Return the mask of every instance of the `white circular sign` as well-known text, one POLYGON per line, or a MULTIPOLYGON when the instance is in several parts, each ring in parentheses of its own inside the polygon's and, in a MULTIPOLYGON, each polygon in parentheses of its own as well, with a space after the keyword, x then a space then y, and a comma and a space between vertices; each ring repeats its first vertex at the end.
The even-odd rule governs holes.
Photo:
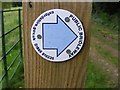
POLYGON ((85 36, 84 33, 84 29, 82 24, 78 18, 72 13, 66 10, 60 9, 52 9, 43 13, 37 18, 33 24, 32 28, 31 29, 31 41, 34 48, 38 54, 44 58, 49 61, 55 62, 59 62, 68 60, 74 57, 81 49, 84 43, 85 36))

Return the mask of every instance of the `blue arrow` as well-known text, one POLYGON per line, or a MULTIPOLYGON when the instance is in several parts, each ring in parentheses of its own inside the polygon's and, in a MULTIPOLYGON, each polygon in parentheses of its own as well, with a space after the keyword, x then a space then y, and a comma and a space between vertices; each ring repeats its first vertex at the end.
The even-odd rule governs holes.
POLYGON ((42 25, 42 29, 43 31, 42 30, 43 36, 43 49, 52 50, 57 50, 57 57, 72 43, 77 37, 77 36, 65 22, 57 15, 57 20, 56 18, 57 22, 55 23, 43 23, 42 25))

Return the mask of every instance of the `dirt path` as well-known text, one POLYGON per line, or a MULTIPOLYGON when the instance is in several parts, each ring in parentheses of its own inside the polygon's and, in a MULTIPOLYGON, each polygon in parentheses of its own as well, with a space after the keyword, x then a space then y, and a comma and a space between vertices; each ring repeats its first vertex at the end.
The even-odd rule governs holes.
POLYGON ((91 39, 91 43, 93 43, 102 47, 103 48, 104 48, 110 52, 113 56, 118 58, 118 50, 115 49, 110 46, 106 45, 103 43, 95 39, 97 38, 93 37, 91 39))
MULTIPOLYGON (((91 47, 90 50, 90 56, 92 59, 91 63, 92 62, 96 64, 95 65, 100 68, 101 68, 101 70, 107 74, 110 79, 109 78, 108 82, 112 82, 113 84, 117 84, 118 82, 118 68, 113 64, 100 55, 100 53, 93 47, 91 47)), ((99 45, 106 49, 116 57, 118 57, 118 51, 117 51, 111 47, 106 45, 103 45, 102 42, 97 41, 93 36, 91 39, 91 44, 94 44, 99 45)))

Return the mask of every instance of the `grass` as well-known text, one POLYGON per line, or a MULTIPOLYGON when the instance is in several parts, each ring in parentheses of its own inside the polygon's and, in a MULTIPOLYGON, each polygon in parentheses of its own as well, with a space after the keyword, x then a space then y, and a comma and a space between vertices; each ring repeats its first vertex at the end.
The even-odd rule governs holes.
MULTIPOLYGON (((0 37, 0 58, 2 55, 2 47, 1 49, 2 43, 1 42, 2 42, 1 38, 0 37)), ((2 77, 2 68, 0 68, 0 77, 2 77)), ((0 90, 2 89, 2 83, 0 83, 0 90)), ((0 63, 0 67, 2 67, 2 63, 0 63)), ((0 36, 1 36, 1 32, 0 31, 0 36)), ((1 24, 0 22, 0 26, 1 28, 1 24)))
POLYGON ((108 60, 112 63, 117 67, 118 67, 118 58, 113 56, 110 52, 100 46, 96 45, 95 46, 95 47, 97 50, 101 55, 102 56, 107 60, 108 60))
MULTIPOLYGON (((110 46, 116 50, 120 50, 120 48, 118 48, 118 32, 116 30, 114 31, 105 26, 100 23, 93 21, 92 34, 92 36, 96 37, 96 39, 104 45, 106 45, 110 46)), ((91 47, 95 47, 95 48, 101 55, 102 56, 106 59, 108 60, 115 65, 118 66, 118 58, 113 56, 111 53, 111 52, 108 51, 104 48, 99 45, 95 45, 95 44, 91 47)))
MULTIPOLYGON (((118 32, 118 26, 114 27, 116 24, 117 26, 116 17, 115 19, 112 23, 108 21, 105 21, 101 17, 97 17, 95 21, 93 15, 92 28, 91 36, 97 40, 104 45, 106 45, 113 48, 113 49, 118 50, 120 50, 120 49, 118 49, 118 39, 119 41, 118 32), (107 23, 106 25, 104 24, 107 23), (111 26, 112 25, 114 26, 111 26)), ((85 87, 88 88, 113 88, 117 86, 118 85, 113 84, 112 82, 108 82, 109 80, 113 80, 106 74, 106 72, 101 70, 101 68, 100 68, 95 64, 91 58, 89 58, 89 60, 87 64, 87 78, 85 83, 85 87)), ((100 53, 101 56, 105 58, 105 60, 110 60, 107 62, 110 62, 118 67, 118 58, 113 56, 107 49, 102 47, 103 46, 97 45, 92 43, 90 47, 95 48, 98 53, 100 53)), ((109 19, 105 17, 107 19, 105 20, 109 19)))
POLYGON ((100 68, 96 67, 96 65, 92 62, 90 61, 93 59, 89 59, 87 65, 87 79, 85 83, 85 88, 111 88, 115 85, 113 85, 107 82, 108 78, 104 72, 103 71, 102 72, 100 68))
POLYGON ((14 79, 13 77, 11 84, 10 82, 10 86, 12 86, 12 88, 19 88, 24 87, 24 76, 23 72, 24 72, 23 68, 23 64, 21 64, 16 73, 14 79))
MULTIPOLYGON (((15 12, 5 12, 4 15, 4 25, 5 33, 9 31, 15 27, 19 25, 18 16, 18 11, 13 11, 15 12)), ((5 36, 5 41, 6 53, 19 39, 19 28, 17 28, 17 29, 13 31, 5 36)), ((23 80, 24 82, 23 77, 23 66, 20 65, 18 69, 17 70, 17 71, 14 76, 13 79, 12 79, 9 81, 10 87, 16 87, 14 88, 21 87, 23 86, 23 80)), ((18 43, 11 51, 7 56, 6 59, 7 57, 7 69, 13 61, 15 57, 19 54, 20 50, 20 43, 18 43)), ((14 63, 10 69, 9 68, 8 75, 8 79, 10 79, 13 74, 13 73, 15 70, 20 60, 20 56, 19 56, 14 63)), ((6 83, 4 79, 3 82, 3 87, 6 87, 6 83)), ((4 68, 2 68, 2 72, 4 75, 4 68)), ((17 8, 12 8, 15 9, 19 9, 17 8)), ((3 61, 2 62, 3 64, 3 61)))
POLYGON ((98 40, 99 41, 104 43, 102 44, 108 45, 118 50, 120 50, 118 47, 118 33, 116 32, 112 32, 111 30, 104 26, 100 24, 93 22, 92 21, 93 25, 92 30, 92 35, 96 37, 98 40), (112 40, 109 41, 105 38, 109 38, 112 40), (115 42, 116 43, 113 42, 114 40, 115 42))
MULTIPOLYGON (((2 68, 0 68, 0 77, 2 77, 2 68)), ((0 90, 1 90, 2 86, 2 83, 0 83, 0 90)), ((2 63, 0 63, 0 67, 2 67, 2 63)))
POLYGON ((119 16, 118 18, 118 12, 117 12, 114 14, 110 15, 105 12, 101 11, 101 12, 93 14, 92 19, 97 23, 102 25, 103 27, 103 24, 105 28, 106 27, 112 31, 114 33, 118 33, 119 32, 119 28, 118 24, 119 20, 118 22, 119 18, 118 20, 119 16))

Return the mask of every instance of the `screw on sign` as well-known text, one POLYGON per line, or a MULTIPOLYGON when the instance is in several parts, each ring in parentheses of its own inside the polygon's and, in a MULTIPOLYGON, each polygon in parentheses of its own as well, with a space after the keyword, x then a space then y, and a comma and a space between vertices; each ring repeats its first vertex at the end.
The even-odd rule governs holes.
POLYGON ((31 29, 31 41, 34 48, 37 53, 44 58, 49 61, 56 62, 60 62, 68 60, 74 57, 80 51, 83 46, 85 37, 84 33, 84 29, 82 24, 78 18, 72 13, 66 10, 60 9, 52 9, 43 13, 37 18, 33 24, 33 25, 31 29))
MULTIPOLYGON (((23 5, 23 40, 24 51, 25 69, 25 87, 28 88, 83 88, 86 74, 86 61, 88 57, 90 42, 90 22, 92 7, 92 3, 88 2, 62 2, 58 1, 60 2, 38 2, 36 3, 32 2, 32 8, 29 7, 28 2, 24 2, 23 5), (62 9, 57 9, 57 8, 61 8, 62 9), (50 9, 53 8, 55 9, 50 9), (37 16, 40 15, 39 17, 37 16), (34 24, 33 22, 34 19, 34 24)), ((44 1, 46 0, 41 0, 44 1)))

